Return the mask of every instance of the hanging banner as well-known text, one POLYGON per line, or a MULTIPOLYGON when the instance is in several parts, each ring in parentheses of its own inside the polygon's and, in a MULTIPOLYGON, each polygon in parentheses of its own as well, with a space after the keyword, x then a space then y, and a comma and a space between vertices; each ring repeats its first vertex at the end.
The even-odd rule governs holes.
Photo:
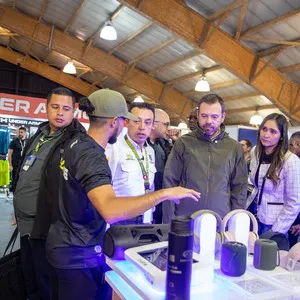
MULTIPOLYGON (((17 118, 19 117, 27 119, 38 119, 42 121, 47 120, 46 109, 46 99, 42 98, 38 98, 11 94, 0 93, 0 113, 1 117, 17 118)), ((78 107, 78 103, 76 103, 75 108, 74 117, 78 119, 82 123, 89 123, 89 119, 85 112, 81 111, 78 107)))

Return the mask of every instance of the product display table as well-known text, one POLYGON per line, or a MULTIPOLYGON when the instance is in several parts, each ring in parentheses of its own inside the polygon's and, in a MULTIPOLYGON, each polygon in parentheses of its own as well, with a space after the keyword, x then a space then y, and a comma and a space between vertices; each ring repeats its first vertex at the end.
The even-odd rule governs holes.
MULTIPOLYGON (((279 267, 272 271, 263 271, 255 269, 252 264, 252 257, 249 257, 247 269, 246 273, 240 277, 229 277, 224 275, 219 268, 219 260, 214 263, 215 274, 213 282, 195 286, 191 290, 191 300, 198 299, 214 300, 213 299, 231 300, 238 296, 238 300, 251 299, 263 299, 286 300, 300 300, 300 265, 296 265, 295 270, 290 272, 283 268, 279 267)), ((133 264, 125 260, 121 261, 117 261, 107 258, 107 263, 113 270, 106 273, 106 280, 113 289, 113 300, 121 299, 136 300, 142 300, 146 299, 153 300, 160 300, 165 299, 165 295, 164 291, 158 291, 153 288, 138 268, 133 264)))

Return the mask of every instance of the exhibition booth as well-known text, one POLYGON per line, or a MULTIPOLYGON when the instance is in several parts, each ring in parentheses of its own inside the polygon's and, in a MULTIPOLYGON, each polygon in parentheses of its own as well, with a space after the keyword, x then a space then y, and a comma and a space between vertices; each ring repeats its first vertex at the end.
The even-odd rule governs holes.
POLYGON ((190 216, 194 223, 192 236, 193 252, 189 252, 191 244, 187 242, 187 234, 183 232, 185 241, 177 238, 174 244, 174 228, 167 225, 144 225, 116 226, 112 227, 106 232, 103 250, 107 257, 107 263, 112 270, 106 273, 106 280, 113 289, 113 299, 147 299, 151 300, 174 299, 263 299, 300 299, 300 265, 297 261, 300 257, 300 242, 289 250, 287 238, 282 234, 276 233, 267 233, 259 238, 257 234, 257 224, 254 216, 245 210, 235 210, 221 220, 213 211, 200 211, 190 216), (186 268, 189 260, 190 269, 186 268), (190 276, 190 281, 186 279, 190 276))

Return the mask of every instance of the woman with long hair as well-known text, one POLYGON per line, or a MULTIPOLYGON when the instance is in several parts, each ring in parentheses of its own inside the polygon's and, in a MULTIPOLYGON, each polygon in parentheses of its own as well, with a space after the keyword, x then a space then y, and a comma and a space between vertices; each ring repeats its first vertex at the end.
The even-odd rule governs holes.
POLYGON ((274 113, 265 117, 258 130, 257 145, 251 150, 250 179, 254 188, 247 201, 248 207, 254 200, 257 205, 257 215, 259 226, 259 236, 267 231, 280 232, 286 234, 296 218, 300 209, 300 162, 299 158, 288 150, 288 123, 286 119, 282 114, 274 113))

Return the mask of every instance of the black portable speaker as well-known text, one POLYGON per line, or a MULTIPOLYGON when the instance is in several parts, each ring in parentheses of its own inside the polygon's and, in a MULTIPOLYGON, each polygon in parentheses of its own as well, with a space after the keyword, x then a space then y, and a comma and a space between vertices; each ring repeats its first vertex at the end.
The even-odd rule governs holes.
POLYGON ((107 256, 114 259, 120 260, 124 259, 124 251, 129 248, 140 246, 157 242, 168 241, 168 234, 170 230, 170 224, 164 224, 146 225, 142 224, 140 225, 121 225, 111 226, 106 232, 104 236, 103 252, 107 256))
POLYGON ((237 242, 227 242, 222 244, 221 253, 221 270, 225 275, 230 276, 241 276, 245 273, 246 269, 247 253, 247 248, 244 244, 237 242))

